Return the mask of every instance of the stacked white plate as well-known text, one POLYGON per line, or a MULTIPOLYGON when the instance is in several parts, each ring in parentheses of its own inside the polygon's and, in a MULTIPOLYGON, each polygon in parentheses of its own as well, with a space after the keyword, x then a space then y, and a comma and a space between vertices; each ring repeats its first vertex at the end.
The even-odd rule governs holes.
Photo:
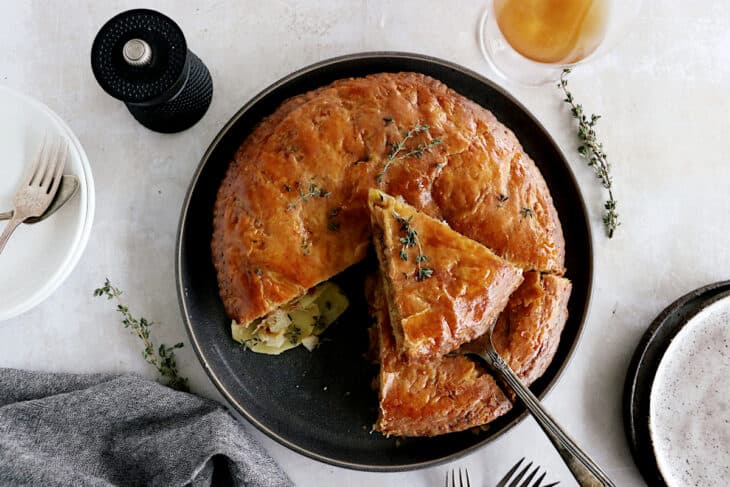
MULTIPOLYGON (((78 193, 53 215, 44 221, 32 225, 23 224, 15 232, 0 255, 0 321, 16 316, 41 303, 60 286, 76 265, 87 243, 94 215, 94 184, 87 156, 76 137, 65 123, 46 106, 24 95, 0 86, 0 145, 2 156, 0 163, 0 212, 12 209, 13 196, 26 175, 45 137, 62 136, 68 141, 69 155, 64 173, 76 175, 81 183, 78 193)), ((0 232, 6 223, 0 221, 0 232)))

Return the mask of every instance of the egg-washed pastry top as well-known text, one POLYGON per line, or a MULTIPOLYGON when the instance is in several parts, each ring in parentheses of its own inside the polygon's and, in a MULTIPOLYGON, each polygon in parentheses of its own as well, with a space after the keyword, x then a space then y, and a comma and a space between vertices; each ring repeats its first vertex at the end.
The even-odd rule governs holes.
POLYGON ((385 294, 390 314, 390 322, 398 347, 409 359, 418 360, 440 357, 484 334, 506 305, 509 297, 522 281, 522 270, 497 256, 484 246, 454 231, 445 223, 428 216, 402 201, 373 188, 368 195, 374 245, 379 259, 385 294))
POLYGON ((561 226, 545 181, 512 132, 499 122, 490 112, 429 77, 414 73, 382 73, 361 78, 345 79, 288 100, 250 133, 234 156, 220 188, 214 208, 212 252, 221 298, 230 317, 243 324, 266 314, 364 258, 370 241, 370 225, 367 208, 368 189, 375 187, 404 200, 426 214, 446 221, 454 230, 484 245, 524 270, 538 270, 560 274, 564 273, 564 242, 561 226))
MULTIPOLYGON (((374 279, 367 282, 366 291, 378 332, 370 335, 375 339, 380 365, 378 384, 380 399, 375 429, 386 435, 407 436, 431 436, 460 431, 485 424, 507 412, 511 407, 511 403, 489 373, 476 362, 464 356, 445 356, 419 362, 410 361, 397 349, 382 285, 374 279)), ((538 272, 526 272, 524 281, 512 295, 495 328, 495 347, 525 384, 529 385, 544 373, 554 356, 567 315, 567 303, 571 287, 567 279, 552 275, 542 275, 538 272)))
POLYGON ((489 422, 509 410, 510 402, 490 374, 476 362, 464 356, 454 356, 440 357, 421 362, 408 361, 398 350, 391 325, 383 285, 376 279, 369 279, 366 283, 366 293, 372 315, 375 319, 377 332, 371 335, 378 341, 375 347, 380 365, 378 384, 380 398, 378 416, 374 428, 385 435, 408 436, 432 436, 463 430, 489 422))
POLYGON ((508 365, 526 384, 531 384, 541 376, 550 364, 558 348, 561 333, 568 317, 568 303, 572 288, 571 282, 563 277, 535 272, 527 272, 521 285, 510 297, 509 302, 497 321, 493 334, 493 342, 497 350, 508 365))

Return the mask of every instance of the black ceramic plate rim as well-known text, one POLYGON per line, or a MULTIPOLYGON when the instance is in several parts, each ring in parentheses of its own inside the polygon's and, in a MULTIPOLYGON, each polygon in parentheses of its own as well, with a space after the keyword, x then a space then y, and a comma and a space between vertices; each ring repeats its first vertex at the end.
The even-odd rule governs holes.
POLYGON ((660 313, 645 332, 636 348, 628 369, 624 387, 623 404, 624 428, 633 458, 645 481, 653 485, 667 485, 658 466, 652 442, 648 408, 656 372, 670 344, 687 323, 708 307, 719 301, 730 297, 730 280, 710 284, 694 290, 675 300, 660 313), (657 333, 664 327, 671 316, 680 312, 694 301, 701 300, 682 322, 671 334, 663 338, 656 338, 657 333), (639 383, 642 379, 641 375, 645 368, 655 363, 656 366, 651 374, 645 387, 641 387, 639 383), (647 363, 650 350, 655 346, 660 348, 656 362, 647 363), (647 407, 641 407, 645 402, 647 407))
MULTIPOLYGON (((227 401, 235 410, 264 434, 293 451, 324 463, 349 469, 378 472, 398 472, 435 466, 457 459, 478 449, 499 437, 524 419, 527 414, 526 409, 490 437, 460 451, 436 459, 399 465, 373 465, 343 461, 313 452, 288 440, 261 423, 238 402, 216 375, 205 357, 192 325, 184 298, 185 290, 180 270, 182 266, 182 239, 191 198, 200 176, 217 146, 227 133, 248 110, 272 92, 294 79, 324 68, 343 62, 384 58, 422 61, 435 64, 459 72, 488 86, 513 103, 539 128, 545 140, 552 145, 560 157, 573 187, 579 188, 576 178, 562 150, 540 121, 520 102, 496 83, 469 69, 454 63, 426 55, 406 52, 374 51, 340 56, 317 62, 292 73, 278 80, 257 94, 232 116, 215 137, 202 157, 189 186, 182 206, 177 235, 177 245, 175 263, 175 275, 179 304, 187 333, 195 353, 209 378, 227 401)), ((590 312, 593 295, 593 271, 594 265, 593 236, 583 194, 578 190, 576 194, 588 236, 586 246, 589 257, 589 265, 585 271, 588 277, 586 299, 576 332, 576 336, 563 361, 557 368, 555 374, 538 396, 541 400, 557 384, 566 366, 570 363, 582 337, 582 333, 590 312)))

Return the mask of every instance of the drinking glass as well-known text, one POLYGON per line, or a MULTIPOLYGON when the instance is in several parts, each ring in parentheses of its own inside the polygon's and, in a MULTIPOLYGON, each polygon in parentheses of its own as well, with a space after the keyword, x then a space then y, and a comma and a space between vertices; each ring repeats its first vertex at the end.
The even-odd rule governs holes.
POLYGON ((624 37, 632 21, 636 18, 641 4, 640 0, 489 0, 481 19, 478 30, 480 47, 485 58, 495 71, 506 79, 529 85, 537 85, 556 82, 563 69, 598 58, 624 37))

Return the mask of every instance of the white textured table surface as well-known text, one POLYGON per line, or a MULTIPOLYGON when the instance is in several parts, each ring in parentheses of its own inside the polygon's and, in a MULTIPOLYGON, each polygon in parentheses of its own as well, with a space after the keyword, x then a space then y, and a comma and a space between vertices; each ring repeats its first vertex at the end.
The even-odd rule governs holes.
MULTIPOLYGON (((86 147, 98 189, 96 219, 88 247, 77 268, 53 296, 32 312, 0 324, 0 366, 76 372, 129 371, 152 375, 141 358, 139 343, 121 327, 111 306, 90 296, 107 275, 126 292, 132 310, 161 323, 157 331, 165 342, 188 341, 180 319, 174 283, 173 250, 181 202, 198 160, 218 130, 238 108, 265 86, 296 69, 327 57, 367 50, 396 50, 418 52, 445 58, 491 76, 476 44, 476 27, 484 2, 469 0, 442 2, 369 0, 351 1, 147 1, 144 6, 160 10, 179 22, 193 51, 205 61, 214 78, 215 94, 209 113, 194 128, 177 135, 159 135, 136 124, 122 104, 108 96, 97 86, 89 66, 89 47, 100 26, 116 12, 141 6, 133 1, 2 1, 0 82, 42 100, 66 120, 86 147)), ((545 401, 550 409, 620 485, 642 485, 623 434, 621 395, 627 365, 636 343, 655 315, 668 303, 692 288, 730 277, 730 124, 730 4, 711 1, 646 1, 640 17, 624 42, 601 60, 576 70, 571 78, 573 92, 588 110, 604 115, 598 130, 612 162, 622 224, 613 240, 605 239, 600 222, 602 195, 591 172, 576 155, 574 131, 556 88, 523 88, 505 85, 543 122, 567 154, 582 187, 593 221, 595 248, 595 291, 591 314, 572 362, 545 401)), ((468 466, 476 485, 492 485, 516 459, 526 456, 547 466, 551 478, 573 486, 568 471, 534 422, 529 418, 489 445, 451 465, 407 473, 379 474, 348 471, 311 461, 255 433, 299 486, 439 485, 448 466, 468 466)), ((194 390, 215 399, 219 397, 188 345, 178 353, 183 375, 189 376, 194 390)))

